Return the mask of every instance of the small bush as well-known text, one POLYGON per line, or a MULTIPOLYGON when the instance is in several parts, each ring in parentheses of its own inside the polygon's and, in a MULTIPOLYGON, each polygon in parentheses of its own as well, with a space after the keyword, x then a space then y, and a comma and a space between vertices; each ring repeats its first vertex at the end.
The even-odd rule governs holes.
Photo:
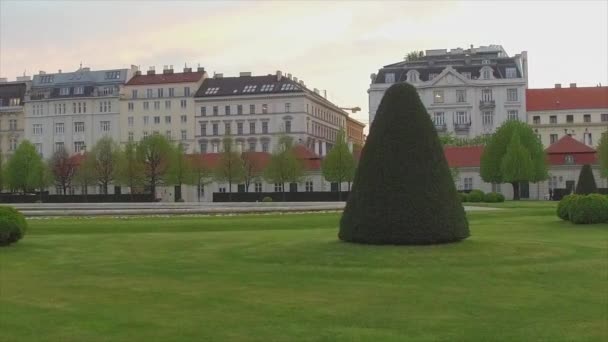
POLYGON ((263 202, 273 202, 273 199, 270 197, 267 196, 263 198, 262 201, 263 202))
POLYGON ((491 192, 484 195, 484 202, 489 203, 495 203, 504 202, 505 199, 503 195, 499 193, 493 192, 491 192))
POLYGON ((557 209, 557 215, 560 219, 565 220, 569 220, 570 218, 570 209, 573 202, 580 196, 575 194, 571 194, 563 197, 558 204, 557 209))
POLYGON ((460 193, 461 201, 463 203, 465 203, 469 201, 468 199, 468 195, 465 193, 460 193))
POLYGON ((25 218, 20 212, 15 209, 11 207, 0 206, 0 246, 4 246, 16 242, 21 239, 24 235, 26 231, 27 225, 25 218))
POLYGON ((467 196, 469 202, 483 202, 484 200, 484 195, 483 191, 479 190, 472 190, 467 196))
POLYGON ((608 199, 604 196, 596 194, 589 194, 591 195, 581 196, 571 203, 569 215, 571 221, 576 224, 588 224, 608 222, 608 199))

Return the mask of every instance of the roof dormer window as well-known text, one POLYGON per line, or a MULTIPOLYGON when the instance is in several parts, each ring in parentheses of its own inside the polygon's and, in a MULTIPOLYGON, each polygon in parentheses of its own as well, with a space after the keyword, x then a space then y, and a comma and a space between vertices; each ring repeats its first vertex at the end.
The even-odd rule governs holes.
POLYGON ((482 60, 482 65, 488 65, 490 64, 490 60, 484 59, 486 60, 482 60))
POLYGON ((517 78, 517 75, 516 68, 512 67, 508 67, 507 69, 506 67, 506 78, 517 78))
POLYGON ((481 71, 481 78, 484 79, 492 79, 493 77, 493 72, 492 68, 487 67, 483 67, 481 71))
POLYGON ((76 95, 80 95, 84 93, 84 87, 80 86, 74 88, 74 94, 76 95))
POLYGON ((572 155, 566 155, 565 158, 565 164, 571 165, 574 164, 575 160, 574 161, 574 156, 572 155))
POLYGON ((62 87, 64 88, 60 88, 60 90, 59 95, 65 96, 63 95, 69 95, 69 88, 67 87, 62 87))
POLYGON ((419 75, 418 71, 414 70, 410 70, 407 74, 407 81, 410 83, 415 83, 419 81, 419 75))
POLYGON ((386 73, 385 76, 385 83, 395 83, 395 74, 393 73, 386 73))

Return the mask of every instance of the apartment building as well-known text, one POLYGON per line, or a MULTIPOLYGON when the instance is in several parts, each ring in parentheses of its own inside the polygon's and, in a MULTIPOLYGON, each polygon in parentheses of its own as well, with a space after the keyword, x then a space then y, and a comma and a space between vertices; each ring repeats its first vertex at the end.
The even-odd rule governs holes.
POLYGON ((222 137, 229 136, 234 137, 238 149, 245 151, 271 152, 282 134, 293 138, 295 143, 303 145, 320 156, 324 156, 334 144, 339 130, 347 130, 347 121, 353 128, 352 136, 360 143, 363 139, 363 124, 353 119, 349 121, 348 114, 323 96, 318 89, 309 90, 303 82, 290 74, 284 75, 280 70, 275 73, 262 76, 253 76, 248 72, 243 72, 237 77, 223 77, 223 74, 217 74, 203 82, 195 97, 197 131, 195 136, 198 144, 198 151, 205 153, 215 153, 221 151, 222 137))
POLYGON ((132 141, 139 141, 151 134, 164 134, 169 140, 183 144, 187 152, 193 151, 195 132, 195 115, 194 96, 207 76, 204 68, 200 67, 194 72, 191 68, 185 67, 182 72, 176 74, 172 66, 164 66, 162 73, 156 73, 155 68, 151 67, 144 75, 141 71, 136 71, 134 76, 125 85, 121 95, 120 108, 121 112, 120 123, 122 129, 120 140, 123 144, 132 141))
POLYGON ((123 85, 133 74, 135 70, 133 65, 131 69, 93 70, 87 67, 81 67, 73 72, 48 74, 43 71, 33 77, 31 89, 25 100, 25 137, 33 143, 43 158, 50 158, 54 152, 60 149, 66 149, 70 153, 76 153, 91 147, 102 137, 109 136, 117 142, 120 138, 119 115, 119 94, 123 85))
POLYGON ((31 85, 31 81, 29 76, 17 77, 17 81, 7 82, 6 78, 0 78, 0 154, 4 157, 11 154, 17 147, 24 138, 24 106, 25 96, 31 85))
POLYGON ((369 90, 369 117, 371 126, 381 100, 386 90, 395 83, 406 82, 416 87, 421 98, 439 133, 452 133, 459 137, 472 137, 492 133, 506 120, 526 120, 526 105, 525 90, 527 86, 527 51, 510 57, 500 44, 474 48, 472 45, 469 49, 456 48, 449 51, 445 49, 426 50, 423 56, 384 66, 378 73, 371 75, 371 84, 369 90))
POLYGON ((589 146, 597 147, 601 136, 608 131, 608 87, 578 87, 574 82, 567 88, 563 88, 560 84, 556 84, 554 88, 542 89, 528 89, 526 93, 528 122, 546 147, 555 143, 563 137, 567 135, 589 146))

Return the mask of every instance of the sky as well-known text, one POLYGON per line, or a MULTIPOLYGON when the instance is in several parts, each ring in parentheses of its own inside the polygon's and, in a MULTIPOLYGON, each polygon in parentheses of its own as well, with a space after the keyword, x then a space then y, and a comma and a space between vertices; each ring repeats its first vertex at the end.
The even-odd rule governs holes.
POLYGON ((302 79, 309 88, 325 89, 330 100, 342 107, 361 107, 362 111, 352 116, 364 123, 368 122, 368 90, 371 75, 384 65, 401 61, 408 51, 500 44, 511 55, 528 50, 529 68, 529 88, 553 87, 555 83, 576 83, 580 86, 608 85, 608 0, 584 1, 384 1, 248 1, 244 2, 232 1, 22 1, 0 0, 0 76, 13 80, 24 73, 30 76, 39 72, 74 71, 82 64, 93 69, 129 68, 133 63, 145 70, 154 65, 160 71, 165 64, 180 70, 186 64, 191 67, 204 66, 211 76, 215 72, 237 77, 239 72, 248 71, 256 75, 265 75, 280 70, 302 79))

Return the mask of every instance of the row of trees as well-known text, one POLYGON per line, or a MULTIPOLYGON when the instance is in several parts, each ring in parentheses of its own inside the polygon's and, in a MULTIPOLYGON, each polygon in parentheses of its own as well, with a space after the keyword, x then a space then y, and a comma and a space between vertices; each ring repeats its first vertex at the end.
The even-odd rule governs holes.
MULTIPOLYGON (((228 184, 227 192, 232 193, 233 184, 243 184, 248 193, 251 184, 262 179, 270 183, 280 183, 285 190, 285 183, 293 183, 302 182, 304 175, 303 160, 298 159, 292 139, 287 136, 280 137, 278 144, 267 165, 261 165, 262 160, 250 152, 242 152, 237 149, 232 138, 226 137, 223 141, 223 147, 218 160, 213 167, 205 164, 204 159, 194 155, 187 155, 182 144, 174 145, 162 135, 153 135, 137 143, 132 142, 121 146, 108 137, 100 139, 89 151, 82 155, 70 155, 66 149, 57 150, 48 161, 44 162, 32 143, 25 141, 21 143, 3 168, 0 157, 0 190, 6 188, 12 192, 29 193, 54 185, 63 194, 67 194, 70 189, 76 186, 81 187, 86 196, 89 186, 97 186, 102 194, 107 194, 109 185, 129 186, 131 193, 146 190, 155 195, 158 186, 176 186, 178 192, 176 197, 180 198, 182 185, 187 184, 200 186, 215 181, 228 184)), ((354 176, 355 168, 355 160, 347 145, 343 131, 341 131, 334 147, 325 158, 322 165, 323 176, 329 181, 340 184, 337 191, 341 191, 341 183, 346 182, 350 185, 354 176)))

